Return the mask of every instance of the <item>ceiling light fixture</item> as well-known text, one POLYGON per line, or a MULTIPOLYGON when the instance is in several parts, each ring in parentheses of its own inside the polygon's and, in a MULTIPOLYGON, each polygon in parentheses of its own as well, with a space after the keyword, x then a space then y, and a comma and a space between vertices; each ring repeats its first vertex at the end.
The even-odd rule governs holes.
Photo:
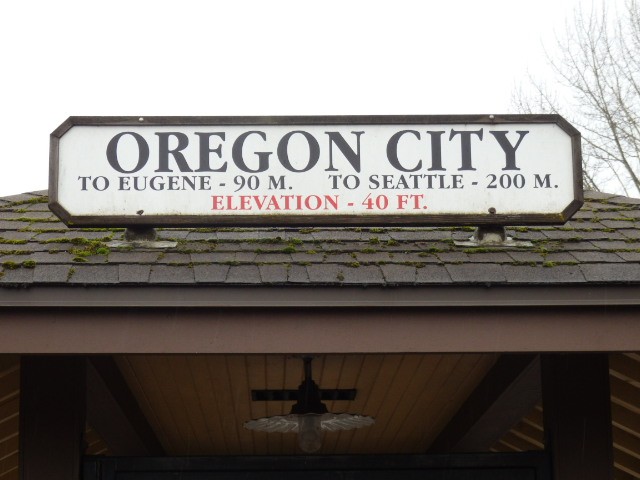
POLYGON ((267 417, 249 421, 244 424, 245 428, 258 431, 286 433, 290 432, 298 434, 298 443, 302 451, 309 453, 317 452, 321 447, 325 431, 331 431, 348 430, 372 425, 375 421, 373 417, 345 413, 337 414, 328 412, 326 405, 322 401, 322 392, 312 378, 311 357, 304 357, 304 379, 298 389, 297 401, 292 407, 289 415, 267 417))

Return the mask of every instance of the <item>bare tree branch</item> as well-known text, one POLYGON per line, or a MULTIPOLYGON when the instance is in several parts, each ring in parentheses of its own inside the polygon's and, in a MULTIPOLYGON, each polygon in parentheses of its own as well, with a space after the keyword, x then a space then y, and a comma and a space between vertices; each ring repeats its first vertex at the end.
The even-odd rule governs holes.
POLYGON ((572 21, 567 23, 562 37, 556 39, 558 55, 548 56, 550 65, 558 80, 571 94, 571 100, 559 102, 556 93, 545 85, 530 77, 526 91, 521 85, 512 97, 512 104, 519 113, 545 113, 568 112, 564 115, 582 131, 584 144, 584 183, 587 188, 618 190, 627 194, 640 195, 640 0, 628 0, 623 11, 614 12, 619 17, 613 22, 609 17, 609 13, 604 5, 599 9, 580 7, 576 9, 572 21))

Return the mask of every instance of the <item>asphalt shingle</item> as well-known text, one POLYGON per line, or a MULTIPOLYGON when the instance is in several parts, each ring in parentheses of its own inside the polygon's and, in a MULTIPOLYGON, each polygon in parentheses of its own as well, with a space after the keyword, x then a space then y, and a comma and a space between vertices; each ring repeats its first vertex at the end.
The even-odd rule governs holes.
POLYGON ((209 264, 207 265, 194 265, 193 269, 195 277, 195 281, 199 283, 223 283, 227 277, 229 269, 229 265, 221 264, 209 264))
POLYGON ((416 269, 416 283, 423 284, 449 284, 453 282, 451 275, 444 266, 436 265, 427 265, 416 269))
POLYGON ((380 267, 385 280, 389 284, 404 284, 408 283, 411 284, 416 282, 416 267, 412 265, 407 265, 387 264, 380 267))
POLYGON ((307 284, 310 282, 308 273, 306 267, 301 265, 291 264, 288 269, 288 275, 287 279, 289 283, 298 284, 307 284))
POLYGON ((72 274, 69 279, 69 283, 92 284, 114 284, 118 283, 119 278, 117 265, 77 265, 72 268, 72 274))
POLYGON ((150 279, 151 265, 126 264, 119 264, 118 269, 119 283, 147 283, 150 279))
POLYGON ((307 266, 310 283, 317 283, 321 284, 341 282, 344 278, 344 274, 342 272, 345 267, 339 264, 322 264, 318 265, 311 265, 307 266))
POLYGON ((34 278, 34 269, 18 267, 19 268, 3 268, 0 277, 0 284, 19 284, 32 283, 34 278))
POLYGON ((132 250, 130 251, 114 251, 109 254, 109 262, 112 263, 123 264, 121 263, 130 264, 144 264, 155 263, 158 259, 160 252, 140 252, 132 250))
POLYGON ((521 265, 517 266, 511 265, 504 265, 502 268, 507 281, 510 283, 542 284, 565 283, 584 283, 585 279, 580 269, 577 265, 531 266, 521 265))
POLYGON ((465 283, 503 283, 506 279, 503 271, 500 265, 490 264, 453 264, 445 266, 454 282, 465 283))
POLYGON ((65 283, 69 280, 70 272, 72 267, 69 265, 36 265, 34 270, 33 281, 37 283, 65 283))
POLYGON ((368 266, 363 266, 355 264, 351 266, 348 266, 342 270, 344 283, 349 284, 359 284, 363 285, 372 284, 384 284, 384 278, 379 266, 374 265, 368 266))
POLYGON ((237 284, 257 284, 261 283, 261 277, 259 268, 255 265, 241 265, 237 266, 231 266, 226 279, 226 283, 237 284))
POLYGON ((155 265, 151 267, 150 278, 150 283, 169 284, 177 284, 194 283, 195 280, 193 267, 188 265, 183 266, 163 265, 155 265))
POLYGON ((607 282, 622 282, 626 283, 631 282, 640 282, 640 269, 638 264, 593 264, 589 265, 581 265, 580 267, 587 281, 598 283, 603 282, 605 278, 607 282))
POLYGON ((123 229, 89 229, 69 228, 56 221, 49 210, 44 196, 29 194, 0 199, 0 264, 4 263, 0 277, 2 286, 49 285, 55 283, 86 286, 111 284, 174 285, 343 285, 352 287, 372 285, 399 285, 531 284, 640 283, 640 200, 586 191, 586 204, 564 226, 514 226, 506 229, 510 238, 531 241, 531 247, 502 246, 473 248, 458 246, 453 241, 468 240, 475 230, 469 227, 359 228, 192 228, 158 229, 158 238, 174 240, 176 245, 159 248, 148 245, 113 246, 109 241, 123 238, 123 229))
POLYGON ((262 283, 268 284, 279 283, 286 283, 288 279, 288 269, 287 265, 260 265, 259 270, 262 283))

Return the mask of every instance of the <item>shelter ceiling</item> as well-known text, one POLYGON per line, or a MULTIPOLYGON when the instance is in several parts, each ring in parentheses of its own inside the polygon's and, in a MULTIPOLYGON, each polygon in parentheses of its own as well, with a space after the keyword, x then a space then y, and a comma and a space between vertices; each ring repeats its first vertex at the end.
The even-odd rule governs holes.
MULTIPOLYGON (((292 402, 250 402, 250 389, 296 388, 302 379, 301 360, 283 355, 130 356, 116 358, 123 373, 168 454, 266 454, 297 453, 295 436, 245 431, 241 425, 246 419, 288 413, 292 402)), ((353 402, 326 402, 331 411, 346 411, 376 416, 377 422, 373 428, 327 435, 323 453, 378 453, 425 452, 436 433, 442 429, 494 362, 495 355, 330 355, 316 358, 314 366, 314 379, 323 388, 358 388, 358 395, 353 402)), ((640 353, 610 355, 611 398, 616 479, 640 478, 640 353)), ((0 356, 0 479, 18 478, 19 400, 20 363, 18 356, 0 356)), ((543 427, 542 406, 538 405, 494 446, 495 451, 522 451, 543 449, 543 427)), ((88 427, 84 437, 88 447, 86 454, 109 454, 98 433, 88 427)))
MULTIPOLYGON (((280 355, 217 355, 185 356, 128 355, 118 357, 117 361, 130 387, 168 455, 271 455, 299 453, 294 434, 254 432, 244 429, 242 424, 251 418, 288 414, 293 402, 251 400, 251 389, 296 389, 302 380, 302 362, 299 357, 280 355)), ((498 355, 488 354, 410 354, 396 355, 328 355, 316 357, 313 366, 313 378, 322 389, 357 388, 357 395, 354 401, 326 401, 329 411, 357 413, 376 417, 376 424, 370 428, 326 434, 321 454, 423 453, 494 363, 498 355)))

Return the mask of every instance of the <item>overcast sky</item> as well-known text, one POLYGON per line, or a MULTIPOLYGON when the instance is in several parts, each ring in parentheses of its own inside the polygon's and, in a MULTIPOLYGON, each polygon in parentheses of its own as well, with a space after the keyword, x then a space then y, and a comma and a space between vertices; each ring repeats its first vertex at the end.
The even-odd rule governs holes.
POLYGON ((521 0, 395 1, 326 0, 315 2, 296 0, 238 0, 216 1, 113 0, 97 2, 89 0, 5 1, 0 7, 1 88, 1 147, 0 196, 48 188, 48 135, 70 115, 205 115, 456 114, 509 113, 512 90, 531 72, 538 76, 547 73, 543 44, 552 49, 554 32, 560 32, 579 0, 521 0))

